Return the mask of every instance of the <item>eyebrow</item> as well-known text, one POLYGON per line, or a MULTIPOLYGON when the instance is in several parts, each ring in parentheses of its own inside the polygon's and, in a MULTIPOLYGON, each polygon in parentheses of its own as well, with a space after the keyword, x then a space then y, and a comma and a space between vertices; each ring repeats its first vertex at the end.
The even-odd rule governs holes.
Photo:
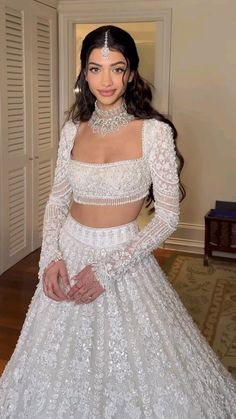
MULTIPOLYGON (((122 64, 126 66, 127 65, 126 62, 122 61, 118 61, 118 62, 113 63, 112 62, 111 67, 122 64)), ((95 65, 99 67, 101 67, 103 66, 95 62, 89 62, 88 65, 95 65)))

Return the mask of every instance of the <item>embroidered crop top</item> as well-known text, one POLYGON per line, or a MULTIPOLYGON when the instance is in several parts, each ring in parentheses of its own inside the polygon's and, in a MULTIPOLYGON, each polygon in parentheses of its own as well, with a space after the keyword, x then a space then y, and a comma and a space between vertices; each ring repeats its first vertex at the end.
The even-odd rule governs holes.
POLYGON ((132 160, 126 160, 118 162, 101 164, 97 163, 87 163, 70 159, 68 175, 73 191, 73 198, 75 202, 84 204, 103 205, 118 205, 136 201, 141 199, 148 195, 151 179, 150 173, 147 169, 147 163, 145 157, 132 160))
POLYGON ((61 132, 58 154, 53 186, 45 211, 43 230, 43 239, 40 260, 39 278, 41 279, 45 269, 51 261, 62 257, 59 246, 59 235, 61 227, 65 220, 72 200, 83 204, 108 205, 118 205, 139 200, 148 195, 150 185, 153 185, 154 202, 155 213, 153 219, 140 231, 132 241, 121 246, 112 252, 104 259, 94 264, 93 268, 99 280, 107 290, 114 284, 114 280, 118 280, 127 269, 131 269, 133 264, 156 248, 161 243, 175 230, 178 221, 179 207, 179 182, 177 172, 176 156, 171 128, 169 125, 154 119, 144 120, 142 134, 142 142, 143 154, 141 158, 110 163, 87 163, 71 159, 71 153, 78 127, 70 121, 65 124, 61 132))

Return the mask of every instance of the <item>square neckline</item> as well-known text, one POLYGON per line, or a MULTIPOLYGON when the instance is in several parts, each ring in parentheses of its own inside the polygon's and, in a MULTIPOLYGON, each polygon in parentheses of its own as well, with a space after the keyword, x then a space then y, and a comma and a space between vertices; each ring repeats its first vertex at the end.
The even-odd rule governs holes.
POLYGON ((77 159, 73 159, 71 153, 75 143, 76 136, 78 132, 78 128, 80 124, 80 122, 79 122, 75 124, 74 125, 76 129, 75 134, 73 138, 70 150, 70 161, 76 164, 86 166, 93 166, 97 167, 117 165, 131 163, 137 162, 141 162, 145 159, 144 146, 144 136, 145 122, 146 120, 144 119, 142 124, 141 133, 141 142, 142 156, 137 158, 132 159, 116 160, 118 161, 108 162, 90 162, 82 161, 77 159))

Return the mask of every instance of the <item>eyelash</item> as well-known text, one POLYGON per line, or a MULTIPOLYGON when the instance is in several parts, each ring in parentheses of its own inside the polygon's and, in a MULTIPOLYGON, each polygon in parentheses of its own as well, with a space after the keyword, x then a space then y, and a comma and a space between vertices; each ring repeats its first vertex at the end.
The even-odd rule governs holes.
POLYGON ((119 67, 118 68, 114 68, 114 71, 119 74, 119 73, 123 73, 127 70, 126 69, 119 67))
MULTIPOLYGON (((112 71, 118 74, 123 74, 126 70, 126 69, 119 67, 118 68, 114 68, 112 71)), ((89 71, 93 73, 98 73, 100 69, 99 67, 91 67, 90 66, 89 71)))

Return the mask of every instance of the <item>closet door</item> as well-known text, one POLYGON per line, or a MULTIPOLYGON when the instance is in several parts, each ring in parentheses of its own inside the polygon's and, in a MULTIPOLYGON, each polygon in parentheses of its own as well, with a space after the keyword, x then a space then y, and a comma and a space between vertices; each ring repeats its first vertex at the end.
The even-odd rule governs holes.
POLYGON ((33 173, 33 199, 32 203, 33 211, 33 250, 41 246, 43 217, 46 202, 51 189, 58 144, 58 80, 57 25, 57 14, 56 10, 48 6, 33 2, 32 19, 32 43, 33 89, 32 93, 33 109, 32 151, 33 173))
POLYGON ((0 57, 1 61, 0 72, 0 207, 0 274, 41 245, 41 236, 44 208, 51 188, 58 143, 58 81, 57 38, 57 9, 32 0, 0 0, 0 57))
POLYGON ((1 60, 1 74, 0 78, 1 100, 1 194, 1 261, 0 272, 4 271, 30 252, 32 247, 32 205, 32 163, 29 158, 31 151, 31 117, 30 96, 31 74, 31 59, 30 55, 31 45, 29 30, 26 25, 29 20, 30 9, 28 0, 1 0, 0 40, 1 60))

